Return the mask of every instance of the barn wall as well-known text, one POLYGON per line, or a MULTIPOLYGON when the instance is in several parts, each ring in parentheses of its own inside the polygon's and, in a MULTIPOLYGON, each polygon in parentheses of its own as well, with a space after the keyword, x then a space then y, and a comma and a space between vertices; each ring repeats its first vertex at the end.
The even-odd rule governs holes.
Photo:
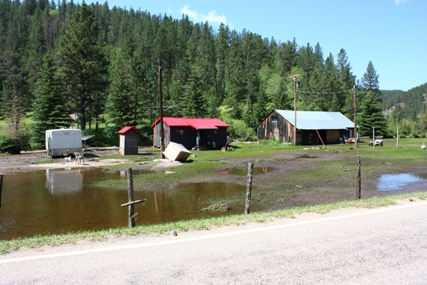
POLYGON ((274 110, 257 128, 257 136, 259 140, 266 139, 271 139, 278 140, 286 142, 293 142, 294 134, 293 135, 294 130, 292 125, 284 118, 276 112, 274 110))
POLYGON ((330 130, 326 132, 327 142, 325 143, 339 143, 340 131, 338 130, 330 130))
MULTIPOLYGON (((258 140, 269 139, 277 139, 284 142, 294 142, 294 126, 278 113, 274 111, 257 126, 257 136, 258 140)), ((339 143, 339 137, 345 134, 348 138, 349 134, 352 134, 353 129, 347 130, 318 130, 318 134, 316 130, 297 130, 296 144, 309 145, 322 144, 322 139, 325 144, 339 143)), ((297 126, 298 124, 298 117, 297 119, 297 126)))
MULTIPOLYGON (((160 126, 160 122, 158 122, 153 129, 153 146, 156 147, 161 147, 161 139, 160 132, 161 128, 160 126)), ((164 131, 165 135, 164 140, 165 147, 167 147, 167 146, 170 141, 170 130, 168 125, 164 124, 164 131)))
POLYGON ((216 139, 216 149, 220 149, 222 147, 226 145, 227 141, 227 128, 225 127, 219 127, 217 131, 217 135, 215 141, 216 139))
POLYGON ((197 136, 196 132, 193 128, 189 127, 171 127, 170 130, 170 141, 180 144, 182 144, 185 148, 190 149, 194 146, 196 145, 196 136, 197 136))

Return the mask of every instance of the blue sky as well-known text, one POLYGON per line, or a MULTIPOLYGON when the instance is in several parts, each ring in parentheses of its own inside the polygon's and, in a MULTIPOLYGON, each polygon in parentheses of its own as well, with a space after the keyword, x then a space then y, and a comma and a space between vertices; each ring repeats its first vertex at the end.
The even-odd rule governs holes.
MULTIPOLYGON (((424 70, 427 66, 427 1, 423 0, 258 0, 217 0, 213 1, 199 0, 144 0, 140 1, 124 0, 108 0, 109 9, 116 6, 128 9, 147 11, 153 14, 166 14, 179 20, 186 13, 193 22, 208 22, 217 31, 220 21, 239 32, 246 30, 260 35, 264 38, 273 38, 278 42, 292 41, 294 36, 299 47, 308 43, 314 47, 319 42, 325 58, 331 53, 336 60, 341 47, 345 50, 351 65, 353 74, 360 80, 371 60, 379 77, 380 89, 391 90, 398 89, 406 91, 427 82, 427 75, 424 70)), ((99 1, 102 5, 105 1, 99 1)))

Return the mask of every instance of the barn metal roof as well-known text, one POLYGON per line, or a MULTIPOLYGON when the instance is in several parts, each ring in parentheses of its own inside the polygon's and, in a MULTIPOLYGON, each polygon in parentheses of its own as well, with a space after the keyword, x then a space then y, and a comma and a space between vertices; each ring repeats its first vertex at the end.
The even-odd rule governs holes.
MULTIPOLYGON (((333 112, 311 111, 296 111, 296 125, 297 129, 304 130, 339 130, 351 128, 354 128, 354 123, 346 117, 340 112, 333 112)), ((290 123, 295 126, 294 117, 294 111, 286 110, 276 110, 276 112, 286 119, 290 123)))
MULTIPOLYGON (((185 127, 189 126, 197 130, 202 129, 218 129, 218 127, 228 127, 230 126, 219 119, 215 118, 185 118, 167 117, 163 117, 163 122, 168 126, 174 126, 176 127, 181 126, 185 127)), ((159 122, 160 118, 159 118, 151 125, 154 126, 159 122)))

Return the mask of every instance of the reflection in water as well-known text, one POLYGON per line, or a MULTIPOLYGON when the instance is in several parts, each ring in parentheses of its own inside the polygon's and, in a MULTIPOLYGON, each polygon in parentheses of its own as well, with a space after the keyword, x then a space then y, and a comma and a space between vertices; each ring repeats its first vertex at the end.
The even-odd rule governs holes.
POLYGON ((390 191, 401 190, 402 187, 410 183, 423 181, 427 180, 418 175, 407 173, 403 173, 405 174, 387 174, 381 175, 379 179, 378 180, 377 190, 380 191, 390 191))
MULTIPOLYGON (((216 173, 220 174, 224 174, 241 175, 247 175, 248 173, 248 169, 246 168, 234 168, 236 169, 226 170, 221 170, 216 173)), ((265 174, 271 172, 275 170, 275 168, 271 167, 254 167, 252 173, 254 175, 265 174)))
POLYGON ((81 191, 83 188, 83 179, 84 173, 79 169, 75 169, 68 168, 64 169, 46 169, 46 187, 52 195, 58 195, 69 194, 75 192, 81 191))
MULTIPOLYGON (((128 201, 127 185, 126 176, 118 172, 107 172, 100 169, 84 169, 63 169, 5 174, 3 178, 3 189, 2 206, 0 210, 0 239, 9 239, 44 234, 58 234, 88 230, 98 230, 110 228, 126 227, 128 223, 128 208, 120 205, 128 201), (101 180, 111 182, 110 185, 120 185, 109 188, 100 188, 93 185, 101 180)), ((138 214, 136 222, 137 225, 162 223, 201 218, 243 213, 245 202, 245 185, 215 182, 217 183, 196 183, 182 184, 177 187, 158 188, 154 191, 134 191, 134 200, 147 199, 147 203, 135 205, 135 210, 138 214), (232 209, 228 212, 202 212, 201 209, 218 202, 232 203, 232 209)), ((146 175, 165 175, 152 173, 148 171, 133 171, 133 176, 146 175)), ((260 206, 255 204, 250 207, 255 211, 261 210, 260 206)))

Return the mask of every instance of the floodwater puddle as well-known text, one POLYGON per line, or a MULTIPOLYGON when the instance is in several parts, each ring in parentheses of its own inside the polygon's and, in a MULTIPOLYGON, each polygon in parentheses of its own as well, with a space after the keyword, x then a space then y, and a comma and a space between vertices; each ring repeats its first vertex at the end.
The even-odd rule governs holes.
MULTIPOLYGON (((247 175, 248 173, 248 169, 246 168, 234 168, 236 169, 225 170, 221 170, 216 173, 221 174, 241 175, 247 175)), ((271 172, 275 170, 275 168, 271 167, 254 167, 252 173, 253 175, 257 175, 264 174, 271 172)))
POLYGON ((379 191, 394 191, 403 190, 404 187, 408 186, 408 184, 415 183, 423 182, 427 181, 427 174, 400 173, 402 174, 385 174, 380 176, 378 180, 377 189, 379 191))
MULTIPOLYGON (((126 179, 126 171, 107 171, 96 168, 75 169, 67 168, 28 172, 8 173, 3 176, 2 207, 0 207, 0 239, 9 239, 48 234, 59 234, 89 230, 99 230, 111 228, 124 227, 128 225, 128 208, 120 205, 129 201, 127 189, 110 189, 95 187, 97 181, 106 179, 111 180, 121 180, 126 179)), ((184 220, 210 217, 240 213, 244 211, 246 186, 232 183, 212 182, 214 183, 195 183, 181 184, 176 187, 167 187, 149 191, 135 189, 134 199, 148 199, 145 203, 134 205, 137 213, 136 225, 156 224, 184 220), (232 206, 229 212, 206 212, 201 210, 215 203, 226 203, 232 206)), ((133 170, 131 175, 151 175, 151 170, 133 170)), ((258 210, 256 205, 252 205, 251 209, 258 210)))

